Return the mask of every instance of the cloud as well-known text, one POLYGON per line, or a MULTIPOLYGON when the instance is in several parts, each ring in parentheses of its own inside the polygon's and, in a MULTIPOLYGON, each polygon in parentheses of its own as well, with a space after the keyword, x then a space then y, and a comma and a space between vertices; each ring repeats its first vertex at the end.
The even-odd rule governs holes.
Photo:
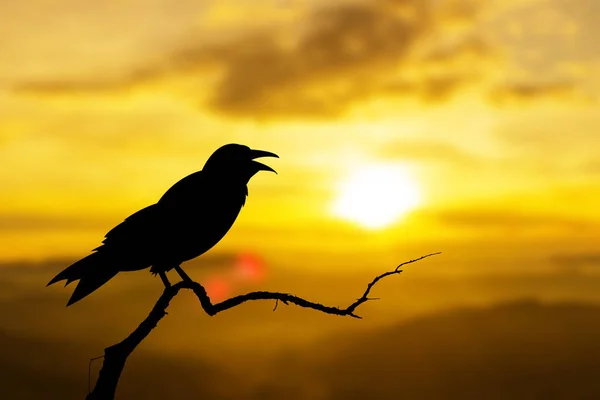
POLYGON ((567 254, 558 254, 552 257, 552 261, 556 264, 563 267, 568 267, 595 266, 600 266, 600 252, 581 252, 583 253, 567 254))
POLYGON ((479 166, 483 161, 478 156, 449 143, 436 141, 396 140, 390 143, 386 143, 379 151, 379 156, 388 159, 396 159, 413 160, 421 162, 444 163, 452 164, 456 166, 471 167, 479 166))
MULTIPOLYGON (((550 119, 548 108, 526 109, 522 112, 504 118, 494 127, 493 134, 498 141, 499 148, 503 148, 507 161, 517 164, 546 178, 554 180, 568 178, 580 179, 585 176, 595 175, 599 172, 596 149, 599 143, 598 131, 600 127, 596 107, 592 106, 574 108, 570 107, 556 108, 552 111, 550 119)), ((586 185, 580 184, 579 200, 588 196, 586 185)))
POLYGON ((596 108, 580 109, 575 113, 569 111, 557 110, 552 116, 552 124, 548 124, 547 120, 533 113, 505 120, 497 126, 495 133, 497 138, 508 145, 526 149, 547 155, 548 153, 555 154, 560 151, 571 150, 582 150, 590 147, 589 143, 594 143, 598 138, 597 130, 598 124, 596 108))
POLYGON ((484 42, 467 37, 448 44, 438 38, 433 46, 430 33, 442 30, 446 15, 433 8, 426 2, 409 0, 341 4, 315 11, 310 18, 310 29, 292 45, 279 43, 274 36, 257 36, 224 45, 216 53, 221 55, 223 74, 207 104, 215 111, 237 115, 248 115, 294 117, 334 117, 344 113, 352 105, 376 96, 415 97, 427 102, 443 101, 473 78, 473 70, 464 63, 455 61, 489 56, 490 50, 484 42))
POLYGON ((591 159, 583 160, 581 164, 581 168, 582 172, 587 174, 594 175, 600 175, 600 161, 596 158, 591 159))
POLYGON ((584 99, 575 82, 568 82, 559 81, 555 82, 543 82, 539 83, 529 82, 514 83, 501 85, 495 87, 489 93, 488 99, 493 103, 499 105, 503 105, 509 103, 519 103, 536 101, 542 99, 556 99, 560 100, 567 99, 584 99))
MULTIPOLYGON (((67 266, 74 262, 79 258, 67 257, 51 258, 39 260, 4 260, 0 259, 0 270, 4 273, 14 272, 20 274, 24 273, 25 271, 35 273, 42 271, 50 271, 54 274, 58 273, 67 266)), ((196 269, 197 268, 233 266, 238 257, 238 253, 222 251, 213 251, 202 255, 202 256, 185 263, 186 268, 196 269)), ((87 252, 87 249, 83 249, 83 252, 87 252)))
MULTIPOLYGON (((260 25, 249 21, 263 17, 237 14, 239 27, 228 26, 217 35, 201 34, 191 28, 182 33, 173 21, 154 31, 144 24, 144 29, 123 39, 129 44, 137 34, 146 39, 145 51, 134 63, 130 54, 124 57, 130 61, 113 68, 87 68, 83 71, 106 71, 89 75, 63 73, 45 78, 31 77, 12 86, 14 93, 37 96, 114 96, 137 90, 168 89, 169 94, 181 96, 201 108, 232 117, 271 118, 337 118, 356 106, 375 98, 404 99, 430 104, 446 102, 469 85, 476 84, 486 100, 498 106, 511 106, 548 99, 590 101, 591 95, 576 77, 544 73, 560 66, 568 49, 563 45, 558 52, 550 41, 516 42, 504 38, 499 27, 516 23, 527 26, 543 7, 531 1, 487 2, 476 0, 446 0, 442 2, 411 0, 374 0, 362 2, 350 1, 334 2, 316 9, 315 4, 290 11, 275 5, 273 10, 286 11, 285 23, 260 25), (505 67, 529 70, 529 77, 519 81, 501 82, 490 88, 490 79, 497 71, 500 63, 505 67), (552 56, 544 57, 541 65, 528 63, 523 54, 534 53, 541 46, 552 56), (164 28, 169 40, 156 40, 164 28), (154 54, 146 54, 151 47, 146 42, 155 41, 154 54), (535 82, 534 77, 545 76, 546 82, 535 82)), ((179 11, 174 16, 188 22, 187 13, 179 11)), ((585 17, 579 16, 575 20, 584 26, 585 17)), ((103 58, 97 65, 112 64, 103 58)), ((106 37, 105 29, 96 28, 106 37)))
POLYGON ((70 216, 35 214, 6 214, 0 216, 0 233, 5 232, 25 231, 60 230, 93 230, 105 228, 110 225, 110 220, 87 216, 77 217, 70 216))
POLYGON ((478 230, 482 229, 491 230, 501 229, 510 230, 517 233, 521 230, 540 229, 556 229, 570 231, 596 230, 600 227, 599 223, 592 220, 574 217, 563 216, 530 211, 516 211, 497 209, 492 208, 488 209, 481 209, 463 208, 465 209, 444 210, 435 214, 434 218, 445 224, 459 228, 474 229, 478 230))
POLYGON ((282 113, 333 113, 339 111, 356 97, 364 97, 369 85, 351 83, 350 78, 373 80, 373 75, 389 72, 392 63, 406 59, 431 22, 429 9, 425 8, 425 2, 399 2, 401 13, 396 14, 378 2, 342 5, 321 10, 315 13, 311 19, 312 29, 292 47, 286 48, 273 41, 250 46, 248 50, 230 59, 225 66, 225 72, 212 100, 212 104, 216 109, 237 113, 260 112, 264 109, 282 113), (319 88, 313 88, 314 84, 325 85, 325 95, 319 92, 319 88), (365 68, 380 70, 373 73, 365 68))
POLYGON ((23 94, 50 95, 97 94, 120 93, 128 88, 132 88, 143 84, 152 82, 159 77, 163 72, 160 68, 154 67, 147 69, 137 69, 121 75, 117 75, 101 77, 96 76, 85 79, 75 79, 43 80, 23 82, 13 86, 13 92, 23 94))
POLYGON ((314 10, 306 19, 306 31, 290 33, 275 29, 260 32, 250 31, 243 36, 216 43, 198 43, 194 39, 155 64, 110 78, 92 78, 84 80, 55 80, 24 82, 14 87, 15 91, 28 94, 73 95, 106 93, 131 89, 149 83, 185 77, 190 87, 197 87, 193 82, 214 66, 220 71, 220 76, 204 100, 200 94, 186 93, 215 112, 230 115, 264 117, 333 117, 344 113, 349 107, 375 96, 409 96, 428 102, 444 101, 465 84, 475 79, 473 62, 490 54, 484 42, 468 37, 456 37, 446 40, 443 34, 448 20, 473 19, 475 2, 464 0, 469 6, 459 7, 460 0, 452 2, 452 8, 433 7, 427 2, 415 0, 376 0, 378 1, 342 3, 314 10))

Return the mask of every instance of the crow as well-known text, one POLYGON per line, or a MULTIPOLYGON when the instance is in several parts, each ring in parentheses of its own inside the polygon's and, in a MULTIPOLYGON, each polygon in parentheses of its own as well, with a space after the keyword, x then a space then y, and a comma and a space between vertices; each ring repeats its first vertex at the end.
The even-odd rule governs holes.
POLYGON ((150 267, 150 272, 161 277, 166 288, 171 285, 165 273, 173 269, 185 280, 190 280, 179 264, 203 254, 219 242, 230 229, 245 203, 248 192, 247 183, 259 171, 277 172, 270 167, 254 160, 261 157, 279 157, 273 153, 261 150, 254 150, 241 144, 227 144, 216 150, 207 160, 202 170, 192 173, 176 183, 155 203, 134 213, 107 233, 101 245, 93 250, 91 254, 69 266, 53 278, 47 286, 66 279, 66 286, 75 280, 79 281, 67 305, 71 305, 95 291, 120 272, 141 270, 150 267))

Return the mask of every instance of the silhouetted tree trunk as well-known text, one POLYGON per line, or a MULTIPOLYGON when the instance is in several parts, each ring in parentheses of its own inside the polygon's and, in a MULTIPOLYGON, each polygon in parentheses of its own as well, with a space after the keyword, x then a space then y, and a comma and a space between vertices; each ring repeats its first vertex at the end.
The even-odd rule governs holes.
POLYGON ((400 264, 394 270, 383 273, 372 280, 362 296, 345 309, 327 306, 306 300, 290 294, 275 292, 258 291, 234 297, 217 304, 212 303, 204 287, 196 282, 185 280, 174 285, 166 288, 145 320, 125 339, 121 342, 105 349, 103 364, 93 391, 87 395, 86 400, 113 400, 115 395, 118 382, 128 357, 135 349, 149 334, 161 319, 167 314, 166 309, 171 301, 181 289, 188 289, 193 291, 198 298, 201 306, 208 315, 212 316, 251 300, 276 300, 275 310, 280 300, 285 304, 293 303, 301 307, 309 308, 329 314, 341 316, 350 316, 356 318, 362 318, 354 313, 358 306, 370 300, 376 300, 368 296, 375 283, 388 276, 402 273, 401 267, 440 253, 433 253, 400 264))

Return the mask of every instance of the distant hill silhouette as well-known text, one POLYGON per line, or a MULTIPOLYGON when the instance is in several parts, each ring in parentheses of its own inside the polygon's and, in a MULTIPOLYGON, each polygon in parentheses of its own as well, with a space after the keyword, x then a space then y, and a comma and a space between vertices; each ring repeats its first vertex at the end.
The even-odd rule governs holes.
MULTIPOLYGON (((87 394, 88 362, 93 350, 86 346, 71 343, 18 337, 0 331, 0 393, 2 398, 25 400, 43 399, 52 400, 81 400, 87 394)), ((224 383, 241 380, 219 367, 200 360, 187 359, 172 356, 166 357, 155 356, 142 351, 130 358, 119 385, 117 399, 176 399, 197 398, 221 400, 235 398, 231 393, 227 395, 223 393, 231 390, 231 386, 224 383)), ((93 385, 100 364, 94 364, 92 379, 93 385)))
MULTIPOLYGON (((292 348, 272 361, 271 368, 260 370, 252 367, 253 359, 248 359, 246 367, 238 365, 237 370, 247 371, 246 376, 238 376, 206 361, 151 355, 141 349, 127 364, 117 397, 121 399, 142 398, 150 400, 167 398, 190 399, 312 400, 393 399, 600 399, 600 381, 597 377, 600 366, 600 307, 581 304, 544 304, 533 301, 519 301, 486 308, 466 308, 420 317, 407 322, 368 332, 340 335, 304 348, 292 348)), ((0 333, 0 387, 7 398, 32 399, 81 399, 87 388, 87 359, 94 354, 88 349, 73 343, 39 341, 0 333)))
MULTIPOLYGON (((297 398, 352 399, 474 399, 600 399, 600 381, 597 377, 600 366, 600 306, 573 304, 546 305, 533 301, 521 301, 480 309, 460 309, 419 318, 375 332, 333 338, 312 350, 306 348, 303 354, 289 354, 279 360, 278 371, 289 371, 274 379, 274 388, 286 387, 291 392, 299 393, 306 390, 306 396, 297 398), (310 382, 314 386, 308 390, 303 382, 310 382)), ((268 394, 267 382, 262 390, 268 394)), ((264 399, 282 398, 275 395, 264 399)))

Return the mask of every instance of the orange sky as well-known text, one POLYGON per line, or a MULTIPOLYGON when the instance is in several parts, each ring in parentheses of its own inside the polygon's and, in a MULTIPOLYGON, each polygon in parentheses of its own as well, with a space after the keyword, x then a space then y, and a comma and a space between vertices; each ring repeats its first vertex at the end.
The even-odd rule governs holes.
POLYGON ((280 175, 263 174, 250 181, 250 198, 232 231, 212 252, 254 249, 275 258, 301 253, 315 253, 315 266, 352 261, 382 263, 419 256, 421 252, 445 251, 444 260, 434 263, 441 268, 453 266, 452 272, 473 271, 459 260, 477 260, 478 269, 508 267, 525 255, 543 260, 568 255, 576 258, 598 251, 600 176, 600 116, 597 99, 600 45, 597 40, 600 6, 596 0, 421 0, 331 1, 325 9, 321 2, 293 0, 147 1, 32 0, 26 3, 0 1, 0 50, 0 185, 0 258, 4 260, 80 256, 99 244, 105 232, 135 210, 156 201, 172 183, 201 167, 212 150, 231 141, 278 153, 281 159, 269 161, 280 175), (330 210, 339 186, 352 172, 375 163, 401 164, 411 173, 422 194, 418 207, 385 229, 373 231, 336 217, 330 210))

